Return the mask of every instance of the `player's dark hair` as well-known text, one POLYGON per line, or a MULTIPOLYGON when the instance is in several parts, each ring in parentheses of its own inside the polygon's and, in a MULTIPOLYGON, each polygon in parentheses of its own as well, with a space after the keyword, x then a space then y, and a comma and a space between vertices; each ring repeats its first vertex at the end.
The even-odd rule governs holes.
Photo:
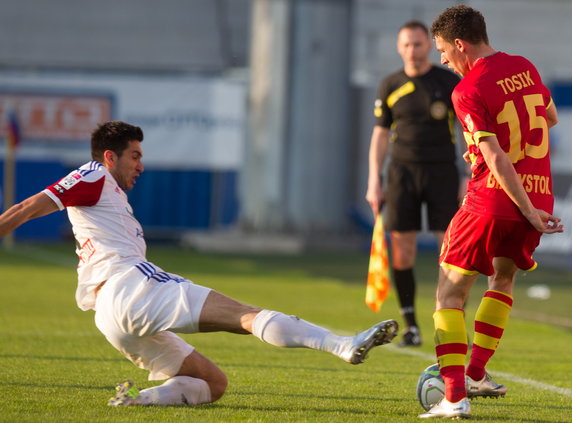
POLYGON ((106 150, 112 151, 120 158, 123 151, 127 149, 129 142, 134 140, 143 141, 143 132, 140 127, 134 126, 121 121, 109 121, 98 126, 93 132, 91 136, 91 149, 92 159, 103 163, 103 155, 106 150))
POLYGON ((460 39, 468 42, 472 44, 489 43, 487 33, 485 20, 483 16, 480 12, 465 5, 458 5, 446 9, 436 18, 431 27, 431 32, 433 37, 439 36, 445 41, 453 44, 455 39, 460 39))
POLYGON ((420 29, 425 32, 426 35, 429 36, 429 31, 426 25, 422 22, 418 20, 411 20, 402 25, 400 29, 399 28, 399 32, 404 29, 408 29, 412 30, 416 29, 420 29))

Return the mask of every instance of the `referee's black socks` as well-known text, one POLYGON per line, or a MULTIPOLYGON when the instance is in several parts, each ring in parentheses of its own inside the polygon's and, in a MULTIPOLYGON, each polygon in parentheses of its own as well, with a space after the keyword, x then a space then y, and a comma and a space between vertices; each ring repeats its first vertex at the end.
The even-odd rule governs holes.
POLYGON ((416 286, 413 268, 399 270, 393 269, 394 282, 398 295, 402 314, 407 327, 417 326, 415 314, 415 308, 414 304, 416 292, 416 286))

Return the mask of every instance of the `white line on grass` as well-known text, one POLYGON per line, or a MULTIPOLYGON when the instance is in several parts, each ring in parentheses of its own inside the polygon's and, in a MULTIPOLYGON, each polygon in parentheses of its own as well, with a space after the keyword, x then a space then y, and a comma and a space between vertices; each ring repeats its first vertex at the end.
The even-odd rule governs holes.
MULTIPOLYGON (((560 394, 565 396, 572 397, 572 389, 564 388, 538 381, 533 379, 520 377, 520 376, 504 372, 496 371, 489 371, 491 375, 500 377, 510 381, 526 385, 538 389, 560 394)), ((384 347, 389 349, 396 353, 413 356, 433 362, 436 361, 435 355, 406 348, 400 348, 391 344, 384 347)))

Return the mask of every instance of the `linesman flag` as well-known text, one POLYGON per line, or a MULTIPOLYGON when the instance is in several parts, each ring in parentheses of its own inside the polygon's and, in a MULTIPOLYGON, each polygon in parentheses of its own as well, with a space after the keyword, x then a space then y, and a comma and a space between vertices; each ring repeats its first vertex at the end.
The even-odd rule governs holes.
POLYGON ((367 306, 371 308, 374 312, 379 312, 383 303, 387 297, 390 285, 389 278, 389 270, 388 253, 382 216, 380 212, 376 218, 373 233, 368 273, 365 302, 367 306))

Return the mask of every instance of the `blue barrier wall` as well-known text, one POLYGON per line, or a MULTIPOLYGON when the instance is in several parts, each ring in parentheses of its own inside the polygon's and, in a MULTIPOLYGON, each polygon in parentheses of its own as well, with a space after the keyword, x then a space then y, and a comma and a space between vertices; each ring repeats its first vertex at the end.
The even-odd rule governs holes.
POLYGON ((144 227, 153 228, 178 229, 206 229, 230 225, 235 222, 238 215, 237 180, 237 171, 202 171, 146 170, 138 180, 133 190, 128 193, 135 215, 144 227))
MULTIPOLYGON (((21 161, 16 163, 16 184, 15 191, 16 203, 22 201, 28 197, 37 193, 52 183, 57 182, 60 178, 66 174, 66 170, 60 163, 52 162, 39 162, 21 161)), ((23 225, 15 231, 15 239, 26 240, 44 240, 49 241, 61 239, 64 233, 69 232, 70 228, 66 212, 57 212, 42 218, 30 221, 23 225)), ((0 161, 0 186, 3 193, 4 187, 3 175, 4 169, 4 163, 0 161)), ((0 194, 0 202, 3 198, 0 194)))
MULTIPOLYGON (((208 229, 231 225, 236 221, 238 214, 237 171, 202 171, 146 170, 138 180, 133 190, 128 193, 130 202, 133 207, 135 215, 149 234, 156 236, 170 236, 182 230, 208 229)), ((19 161, 16 168, 16 202, 19 202, 56 182, 72 170, 54 162, 39 162, 19 161)), ((65 212, 57 212, 45 217, 30 221, 15 231, 16 240, 59 240, 72 232, 65 212)), ((0 175, 3 175, 3 162, 0 162, 0 175)), ((0 181, 0 188, 3 189, 3 181, 0 181)))
POLYGON ((551 93, 555 104, 559 107, 572 107, 572 81, 564 82, 565 81, 560 81, 555 83, 550 86, 551 93))

